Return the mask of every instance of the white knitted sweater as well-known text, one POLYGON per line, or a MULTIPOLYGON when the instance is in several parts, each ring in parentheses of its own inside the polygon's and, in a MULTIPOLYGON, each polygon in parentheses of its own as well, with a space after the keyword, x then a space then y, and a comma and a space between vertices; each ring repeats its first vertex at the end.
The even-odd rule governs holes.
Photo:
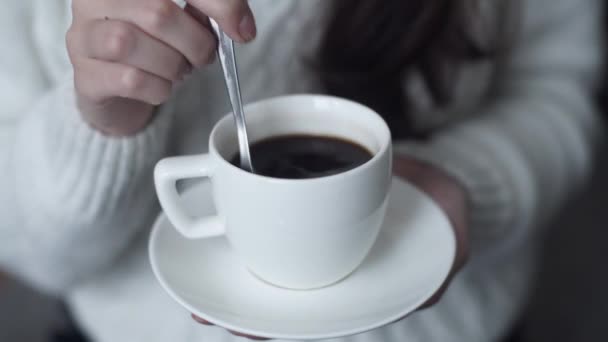
MULTIPOLYGON (((205 152, 209 128, 229 108, 218 65, 199 71, 159 112, 154 122, 138 135, 128 138, 108 138, 91 129, 80 118, 75 106, 70 67, 65 52, 64 33, 70 22, 69 0, 24 0, 5 2, 0 11, 0 132, 0 265, 38 288, 67 297, 81 326, 99 342, 232 341, 236 339, 219 328, 199 326, 161 290, 151 274, 146 255, 146 241, 151 222, 159 212, 150 175, 155 162, 166 155, 205 152)), ((416 125, 445 128, 432 141, 422 144, 399 143, 397 147, 446 169, 463 182, 472 196, 472 259, 469 265, 461 272, 440 304, 403 321, 344 341, 467 341, 493 341, 501 335, 522 305, 533 263, 533 238, 541 224, 581 184, 590 168, 593 148, 600 133, 590 97, 599 69, 601 39, 599 35, 600 7, 598 0, 523 0, 514 36, 514 47, 497 73, 492 62, 469 64, 458 78, 457 99, 449 110, 437 110, 428 105, 427 97, 416 76, 403 82, 417 100, 416 125)), ((245 100, 249 101, 287 93, 321 91, 303 60, 314 53, 327 0, 251 0, 260 27, 257 41, 238 50, 245 100)), ((495 30, 499 19, 515 1, 492 0, 488 3, 486 30, 495 30), (489 5, 500 2, 507 6, 489 5)))

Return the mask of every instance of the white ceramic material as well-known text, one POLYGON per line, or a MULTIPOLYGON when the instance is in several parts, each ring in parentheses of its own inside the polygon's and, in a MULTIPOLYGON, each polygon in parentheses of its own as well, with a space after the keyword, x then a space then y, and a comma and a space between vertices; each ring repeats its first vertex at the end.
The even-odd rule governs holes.
MULTIPOLYGON (((251 335, 292 340, 333 338, 362 332, 382 326, 406 315, 426 301, 446 279, 454 258, 455 242, 450 225, 441 210, 425 195, 401 180, 394 180, 385 221, 377 240, 367 258, 356 271, 339 283, 321 289, 306 291, 289 290, 271 286, 251 275, 233 252, 225 238, 189 240, 177 233, 163 214, 158 218, 152 232, 149 247, 152 268, 157 278, 170 296, 191 312, 220 326, 251 335)), ((207 215, 214 213, 209 183, 202 183, 186 191, 183 196, 183 205, 190 214, 207 215)))
POLYGON ((382 118, 371 109, 350 101, 333 97, 314 95, 295 95, 261 101, 245 107, 249 132, 252 141, 285 134, 306 134, 339 137, 360 143, 375 155, 371 160, 355 169, 328 177, 299 180, 269 178, 246 172, 229 163, 237 151, 236 131, 232 116, 227 116, 216 125, 210 136, 210 153, 206 155, 175 157, 162 160, 155 169, 155 182, 160 202, 167 216, 181 234, 190 239, 207 238, 225 234, 236 253, 256 276, 278 286, 296 289, 309 289, 322 287, 336 282, 348 275, 362 262, 376 238, 385 215, 388 190, 390 185, 392 152, 390 132, 382 118), (202 218, 191 218, 179 204, 179 196, 175 186, 177 179, 207 177, 211 181, 217 214, 202 218))

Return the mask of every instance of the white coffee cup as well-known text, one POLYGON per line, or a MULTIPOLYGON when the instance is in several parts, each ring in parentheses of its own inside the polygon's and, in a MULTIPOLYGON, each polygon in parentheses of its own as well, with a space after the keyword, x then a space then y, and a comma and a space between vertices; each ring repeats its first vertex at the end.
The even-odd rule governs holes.
POLYGON ((236 253, 252 273, 271 284, 292 289, 311 289, 327 286, 347 276, 359 266, 373 245, 384 219, 391 180, 392 151, 390 131, 381 117, 369 108, 344 99, 317 95, 295 95, 264 100, 245 107, 249 135, 252 142, 271 137, 295 134, 338 137, 358 143, 373 153, 373 158, 357 168, 331 176, 301 180, 270 178, 246 172, 229 162, 237 152, 236 130, 232 116, 228 115, 217 123, 210 136, 209 154, 166 158, 159 162, 155 170, 155 184, 160 202, 168 218, 179 232, 189 239, 206 238, 225 235, 236 253), (212 185, 217 215, 203 218, 192 218, 180 207, 176 183, 179 179, 207 177, 212 185))

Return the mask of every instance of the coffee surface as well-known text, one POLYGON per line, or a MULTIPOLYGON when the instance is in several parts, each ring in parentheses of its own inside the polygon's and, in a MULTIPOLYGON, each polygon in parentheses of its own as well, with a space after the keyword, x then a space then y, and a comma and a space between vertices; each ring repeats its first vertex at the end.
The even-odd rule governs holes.
MULTIPOLYGON (((369 161, 374 156, 367 149, 357 143, 333 137, 306 135, 284 135, 261 140, 251 145, 250 150, 255 173, 270 177, 288 179, 303 179, 323 177, 341 173, 355 168, 369 161)), ((240 161, 238 152, 232 159, 231 163, 238 166, 240 161)))

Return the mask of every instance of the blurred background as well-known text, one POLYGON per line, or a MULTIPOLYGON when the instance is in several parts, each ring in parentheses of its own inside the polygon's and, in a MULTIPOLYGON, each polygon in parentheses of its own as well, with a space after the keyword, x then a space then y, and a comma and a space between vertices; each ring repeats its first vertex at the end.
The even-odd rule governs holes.
MULTIPOLYGON (((556 342, 595 342, 608 341, 608 274, 606 265, 608 258, 608 150, 601 153, 602 157, 588 189, 563 210, 562 215, 557 218, 551 235, 546 241, 543 252, 544 256, 538 277, 536 287, 529 301, 529 308, 523 316, 520 326, 515 331, 511 342, 551 341, 556 342)), ((58 304, 51 299, 44 297, 5 277, 0 276, 0 342, 46 342, 53 329, 62 324, 58 304)))

